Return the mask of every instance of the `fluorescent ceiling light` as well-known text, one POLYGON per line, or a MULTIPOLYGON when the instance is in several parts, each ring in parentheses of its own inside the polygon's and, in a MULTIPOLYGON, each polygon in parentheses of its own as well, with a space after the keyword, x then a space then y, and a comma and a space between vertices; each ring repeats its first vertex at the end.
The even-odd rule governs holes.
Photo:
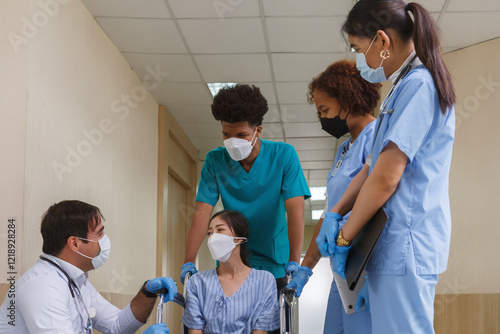
POLYGON ((320 219, 323 212, 323 210, 313 210, 312 209, 311 214, 313 220, 318 220, 320 219))
POLYGON ((236 85, 236 83, 207 83, 208 86, 213 97, 217 94, 220 89, 227 86, 232 87, 236 85))
POLYGON ((327 187, 310 187, 311 197, 310 199, 313 201, 326 200, 326 194, 325 196, 326 188, 327 187))

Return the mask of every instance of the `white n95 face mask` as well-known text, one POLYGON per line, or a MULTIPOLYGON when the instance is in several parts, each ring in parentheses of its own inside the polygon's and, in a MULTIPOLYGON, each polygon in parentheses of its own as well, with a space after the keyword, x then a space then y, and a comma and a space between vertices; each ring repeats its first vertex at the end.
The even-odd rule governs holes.
POLYGON ((218 233, 214 233, 208 238, 207 244, 213 259, 217 261, 224 262, 228 260, 237 244, 233 240, 248 240, 244 237, 234 237, 224 234, 218 233))
POLYGON ((252 138, 249 142, 245 139, 237 138, 231 138, 224 140, 224 144, 231 158, 236 161, 240 161, 246 159, 251 153, 256 141, 252 146, 252 142, 256 135, 257 128, 252 138))
POLYGON ((108 259, 111 247, 111 243, 109 238, 108 237, 106 233, 102 238, 97 241, 83 238, 79 238, 79 239, 88 241, 92 242, 96 242, 99 244, 100 250, 99 254, 95 257, 93 258, 83 254, 77 251, 77 253, 87 258, 92 260, 92 264, 95 270, 96 269, 97 269, 103 265, 107 260, 108 259))
POLYGON ((371 83, 378 83, 383 82, 387 80, 382 64, 385 58, 383 58, 378 68, 374 69, 370 67, 366 62, 366 58, 365 56, 368 52, 378 35, 376 35, 365 54, 359 53, 356 54, 356 66, 359 71, 362 78, 371 83))

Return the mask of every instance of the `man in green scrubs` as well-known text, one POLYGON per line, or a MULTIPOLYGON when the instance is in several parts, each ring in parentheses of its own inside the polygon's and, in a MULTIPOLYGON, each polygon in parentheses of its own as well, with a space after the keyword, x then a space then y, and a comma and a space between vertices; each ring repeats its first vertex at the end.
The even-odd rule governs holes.
POLYGON ((311 196, 295 150, 290 144, 261 140, 263 115, 268 111, 267 102, 257 87, 239 84, 233 87, 222 88, 214 98, 212 112, 216 120, 221 120, 224 147, 215 148, 207 154, 201 175, 196 201, 193 222, 188 234, 185 257, 185 263, 182 268, 181 279, 182 283, 187 272, 196 273, 195 260, 200 246, 206 235, 208 223, 220 195, 224 209, 239 211, 247 218, 250 230, 248 244, 249 260, 253 268, 266 270, 272 273, 277 280, 278 290, 286 284, 285 267, 288 262, 299 264, 302 250, 304 226, 304 200, 311 196))

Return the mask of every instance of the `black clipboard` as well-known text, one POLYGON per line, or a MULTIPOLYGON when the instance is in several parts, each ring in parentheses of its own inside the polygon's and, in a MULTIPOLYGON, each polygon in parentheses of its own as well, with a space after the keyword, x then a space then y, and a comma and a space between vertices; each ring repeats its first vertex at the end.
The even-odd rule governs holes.
POLYGON ((377 212, 365 225, 353 240, 352 245, 347 258, 346 263, 345 275, 348 286, 350 290, 354 290, 366 265, 381 234, 388 220, 388 217, 382 207, 377 212))

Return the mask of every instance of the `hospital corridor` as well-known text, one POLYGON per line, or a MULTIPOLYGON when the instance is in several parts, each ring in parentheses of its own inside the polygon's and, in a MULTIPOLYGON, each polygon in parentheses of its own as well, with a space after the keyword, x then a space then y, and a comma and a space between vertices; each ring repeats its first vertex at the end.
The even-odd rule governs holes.
POLYGON ((499 221, 500 115, 500 0, 91 0, 1 0, 0 5, 0 136, 0 333, 28 333, 313 334, 500 334, 500 227, 499 221))

